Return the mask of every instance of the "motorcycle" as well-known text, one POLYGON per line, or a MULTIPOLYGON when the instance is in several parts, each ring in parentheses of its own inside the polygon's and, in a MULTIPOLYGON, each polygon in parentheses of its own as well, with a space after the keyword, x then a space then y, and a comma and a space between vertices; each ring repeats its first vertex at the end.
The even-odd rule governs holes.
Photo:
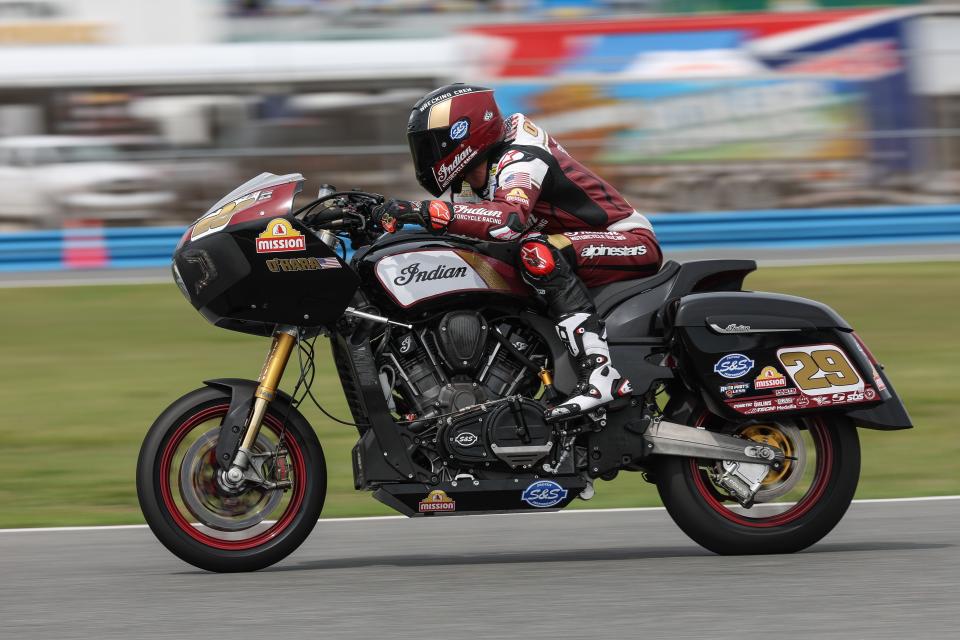
POLYGON ((879 363, 849 325, 827 305, 798 297, 742 290, 743 280, 757 265, 748 260, 667 261, 654 276, 606 285, 590 291, 606 327, 613 361, 633 385, 628 394, 587 415, 553 423, 544 421, 546 404, 574 390, 578 375, 544 308, 516 273, 516 245, 410 232, 383 234, 371 213, 385 199, 379 194, 323 188, 319 197, 294 211, 303 176, 263 174, 232 191, 187 230, 173 255, 173 277, 184 296, 208 321, 221 328, 273 338, 258 380, 216 379, 174 401, 156 420, 144 439, 137 466, 137 491, 144 517, 157 538, 181 560, 217 573, 257 570, 282 560, 305 540, 321 516, 327 481, 324 455, 315 431, 297 407, 313 394, 315 340, 327 337, 350 412, 349 420, 325 415, 359 430, 352 454, 354 486, 411 518, 556 510, 594 495, 594 482, 633 470, 655 485, 670 516, 690 538, 717 554, 790 553, 815 544, 839 522, 852 500, 860 473, 859 427, 886 430, 912 428, 910 418, 879 363), (300 370, 290 394, 277 387, 291 358, 300 370), (348 240, 355 251, 346 261, 348 240))

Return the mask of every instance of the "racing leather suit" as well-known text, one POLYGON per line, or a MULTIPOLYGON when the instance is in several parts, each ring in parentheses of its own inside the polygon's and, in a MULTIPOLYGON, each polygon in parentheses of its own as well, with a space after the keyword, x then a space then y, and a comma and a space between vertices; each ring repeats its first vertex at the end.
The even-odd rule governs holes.
POLYGON ((562 146, 522 114, 515 114, 508 119, 504 146, 490 158, 488 180, 480 193, 475 193, 464 181, 453 195, 454 213, 447 232, 486 240, 521 241, 519 265, 525 281, 545 299, 559 335, 581 367, 577 394, 547 411, 547 418, 558 419, 588 411, 630 391, 629 382, 611 366, 605 331, 585 285, 595 286, 657 273, 663 259, 650 222, 624 199, 619 192, 570 156, 562 146))

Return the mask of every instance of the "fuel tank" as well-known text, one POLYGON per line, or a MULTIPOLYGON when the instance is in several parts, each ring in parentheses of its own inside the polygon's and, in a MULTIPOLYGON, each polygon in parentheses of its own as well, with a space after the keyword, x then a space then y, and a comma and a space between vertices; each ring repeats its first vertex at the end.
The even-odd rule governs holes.
POLYGON ((439 238, 423 232, 404 232, 391 236, 385 236, 372 246, 358 251, 352 262, 364 282, 371 283, 372 294, 379 304, 417 311, 435 306, 457 305, 474 307, 478 305, 508 302, 515 305, 518 300, 532 299, 531 293, 514 266, 517 248, 513 243, 492 243, 456 238, 439 238))

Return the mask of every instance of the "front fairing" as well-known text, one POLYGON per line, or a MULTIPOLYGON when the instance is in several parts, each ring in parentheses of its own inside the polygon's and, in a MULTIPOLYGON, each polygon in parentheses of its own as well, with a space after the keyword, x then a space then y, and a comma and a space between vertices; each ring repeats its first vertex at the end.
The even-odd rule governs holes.
POLYGON ((265 172, 239 186, 222 198, 190 226, 178 244, 178 249, 187 244, 221 231, 232 225, 241 224, 259 219, 268 220, 289 215, 292 209, 295 196, 301 191, 304 179, 300 173, 280 175, 265 172))
POLYGON ((217 326, 246 333, 269 334, 277 323, 305 327, 330 327, 339 319, 359 286, 359 279, 354 271, 302 221, 291 214, 294 198, 304 179, 298 174, 279 176, 261 174, 224 197, 186 232, 174 254, 174 276, 184 295, 203 316, 217 326))

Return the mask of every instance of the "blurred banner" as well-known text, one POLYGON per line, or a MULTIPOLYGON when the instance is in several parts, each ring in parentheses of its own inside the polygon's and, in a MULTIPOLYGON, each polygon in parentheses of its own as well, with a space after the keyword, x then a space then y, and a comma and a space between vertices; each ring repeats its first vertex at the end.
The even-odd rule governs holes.
MULTIPOLYGON (((644 211, 693 211, 949 203, 960 197, 960 7, 848 8, 670 16, 642 14, 669 6, 663 2, 389 0, 362 2, 299 0, 0 0, 0 186, 8 195, 0 205, 0 229, 61 226, 65 221, 94 219, 112 223, 180 224, 189 221, 237 184, 261 171, 305 173, 310 189, 323 182, 412 198, 425 196, 414 180, 404 133, 410 106, 425 92, 454 80, 494 86, 503 112, 526 112, 579 158, 600 172, 644 211)), ((731 3, 740 9, 774 7, 773 3, 731 3)), ((698 8, 698 3, 673 3, 674 12, 698 8)))
POLYGON ((643 194, 654 209, 705 209, 810 204, 822 199, 825 190, 865 193, 883 179, 922 170, 924 159, 910 136, 921 120, 909 86, 907 24, 920 14, 913 10, 852 9, 839 11, 719 15, 476 27, 468 49, 492 52, 474 59, 477 71, 492 77, 502 109, 527 113, 587 162, 601 170, 633 194, 643 194))

